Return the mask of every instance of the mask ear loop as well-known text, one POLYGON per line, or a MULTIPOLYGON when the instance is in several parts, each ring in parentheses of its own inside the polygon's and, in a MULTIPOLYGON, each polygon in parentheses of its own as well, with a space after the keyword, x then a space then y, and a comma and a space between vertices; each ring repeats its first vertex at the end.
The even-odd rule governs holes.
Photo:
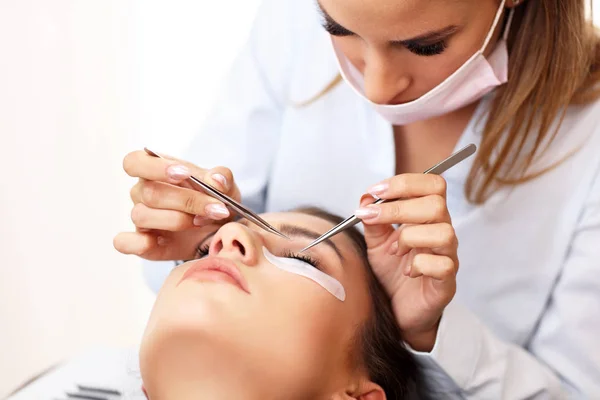
POLYGON ((503 35, 503 40, 506 41, 508 40, 508 37, 513 20, 513 17, 515 12, 515 8, 513 7, 510 11, 503 35))
MULTIPOLYGON (((494 33, 500 18, 504 9, 505 4, 506 0, 502 0, 500 5, 497 11, 491 28, 487 35, 487 36, 482 47, 482 49, 486 49, 494 33)), ((507 27, 508 29, 510 22, 511 24, 512 16, 512 12, 510 13, 508 24, 507 22, 507 27)), ((505 35, 508 30, 507 28, 504 33, 505 35)))

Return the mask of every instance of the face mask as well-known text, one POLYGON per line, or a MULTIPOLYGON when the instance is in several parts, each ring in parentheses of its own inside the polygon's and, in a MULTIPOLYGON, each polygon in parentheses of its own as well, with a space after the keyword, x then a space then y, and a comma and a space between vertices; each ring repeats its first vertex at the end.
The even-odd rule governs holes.
POLYGON ((263 254, 268 261, 276 267, 285 271, 311 279, 341 301, 345 301, 345 292, 344 288, 339 281, 317 269, 313 266, 300 260, 284 257, 278 257, 269 252, 264 246, 263 248, 263 254))
POLYGON ((481 49, 474 54, 469 60, 443 82, 421 97, 413 101, 396 105, 381 105, 372 102, 365 97, 363 76, 334 44, 334 48, 337 58, 339 68, 343 78, 357 93, 371 104, 379 114, 394 125, 404 125, 446 114, 468 105, 480 99, 498 86, 507 82, 508 74, 508 54, 506 42, 514 10, 512 10, 503 36, 487 60, 483 53, 492 37, 504 8, 505 0, 502 0, 490 30, 481 49))

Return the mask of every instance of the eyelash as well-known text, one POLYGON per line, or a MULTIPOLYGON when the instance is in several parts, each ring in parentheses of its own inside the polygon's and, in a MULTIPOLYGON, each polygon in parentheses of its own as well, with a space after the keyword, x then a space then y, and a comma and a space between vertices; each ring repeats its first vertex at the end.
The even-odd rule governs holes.
POLYGON ((447 47, 447 42, 444 40, 438 42, 426 45, 418 45, 410 42, 403 44, 407 49, 417 55, 422 56, 431 56, 438 55, 444 52, 447 47))
MULTIPOLYGON (((446 50, 447 46, 447 42, 444 40, 438 42, 426 45, 419 45, 415 43, 408 42, 402 45, 413 53, 419 56, 432 56, 442 54, 446 50)), ((331 35, 341 37, 351 36, 354 34, 342 28, 336 24, 326 20, 322 24, 325 30, 331 35)))
MULTIPOLYGON (((322 270, 320 265, 318 261, 311 257, 307 255, 299 254, 292 253, 291 251, 287 250, 281 257, 296 259, 304 262, 309 264, 318 270, 322 270)), ((197 245, 196 251, 198 258, 202 258, 208 255, 210 246, 208 243, 204 245, 197 245)))
POLYGON ((292 252, 288 250, 281 256, 283 257, 300 260, 311 265, 318 270, 322 270, 322 269, 318 261, 313 258, 309 256, 304 254, 300 254, 292 253, 292 252))
POLYGON ((339 25, 328 20, 324 20, 322 23, 323 28, 330 34, 334 36, 344 37, 345 36, 351 36, 354 34, 353 33, 342 28, 339 25))
POLYGON ((202 258, 208 255, 209 253, 210 243, 209 245, 208 243, 203 246, 201 244, 197 246, 196 251, 198 258, 202 258))

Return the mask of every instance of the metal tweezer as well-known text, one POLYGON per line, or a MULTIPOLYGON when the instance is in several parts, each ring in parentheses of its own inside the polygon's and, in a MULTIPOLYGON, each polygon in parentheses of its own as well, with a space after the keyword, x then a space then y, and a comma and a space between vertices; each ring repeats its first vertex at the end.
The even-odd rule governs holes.
MULTIPOLYGON (((222 202, 240 215, 267 231, 286 239, 291 240, 287 236, 280 232, 258 215, 238 202, 209 185, 192 176, 186 180, 196 189, 204 192, 214 198, 222 202)), ((161 156, 145 147, 144 149, 146 153, 152 156, 162 158, 161 156)))
MULTIPOLYGON (((477 148, 474 144, 470 144, 460 150, 459 150, 444 160, 424 172, 424 174, 441 174, 457 164, 461 162, 475 153, 477 148)), ((322 235, 299 252, 301 253, 332 237, 333 236, 361 222, 359 218, 354 215, 346 219, 322 235)), ((388 201, 389 200, 379 199, 373 204, 380 204, 388 201)))

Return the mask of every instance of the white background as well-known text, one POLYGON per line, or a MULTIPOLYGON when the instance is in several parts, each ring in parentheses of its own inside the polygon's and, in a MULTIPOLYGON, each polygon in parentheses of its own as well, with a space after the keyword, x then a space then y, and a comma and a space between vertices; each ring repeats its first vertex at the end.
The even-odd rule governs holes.
MULTIPOLYGON (((121 171, 121 160, 128 151, 147 145, 174 155, 183 151, 193 134, 198 131, 230 63, 246 37, 259 0, 0 0, 0 398, 35 373, 92 346, 136 346, 154 298, 142 279, 139 260, 118 254, 111 245, 117 231, 130 229, 128 189, 134 182, 121 171)), ((593 0, 596 11, 600 8, 600 0, 593 0)))
POLYGON ((200 127, 225 72, 246 37, 259 0, 0 0, 0 201, 0 399, 30 377, 53 364, 92 346, 136 346, 154 298, 143 282, 139 260, 121 255, 112 248, 112 237, 121 230, 131 230, 129 188, 135 182, 120 169, 124 154, 145 145, 177 155, 200 127))

